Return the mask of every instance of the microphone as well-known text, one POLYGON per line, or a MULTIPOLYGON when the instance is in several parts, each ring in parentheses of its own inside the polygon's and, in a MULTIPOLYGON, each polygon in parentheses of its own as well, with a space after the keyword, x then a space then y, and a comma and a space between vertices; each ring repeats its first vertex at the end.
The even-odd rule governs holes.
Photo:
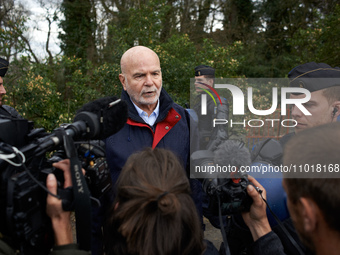
POLYGON ((128 114, 128 108, 126 102, 116 98, 117 97, 104 97, 88 103, 82 106, 78 111, 74 119, 74 123, 65 125, 61 128, 55 129, 53 133, 46 137, 38 139, 38 149, 34 152, 38 155, 51 149, 60 144, 63 140, 63 131, 75 140, 102 140, 118 132, 123 127, 127 120, 128 114))
POLYGON ((214 215, 219 215, 219 209, 222 215, 226 215, 235 214, 235 213, 249 211, 252 203, 252 200, 247 193, 246 189, 250 182, 248 181, 247 174, 242 171, 242 167, 250 166, 251 162, 251 157, 248 149, 243 142, 236 140, 226 140, 220 144, 214 152, 213 163, 215 167, 215 173, 209 178, 204 178, 202 181, 202 187, 205 193, 210 196, 209 211, 214 215), (221 208, 218 207, 220 203, 221 208))
POLYGON ((84 114, 84 112, 89 112, 95 114, 97 119, 99 122, 99 133, 96 133, 95 126, 93 132, 90 133, 88 138, 101 140, 106 138, 116 133, 123 127, 127 120, 128 116, 128 108, 127 103, 119 98, 115 97, 104 97, 88 103, 84 105, 78 110, 74 121, 82 120, 86 122, 88 119, 87 114, 84 114))
POLYGON ((215 164, 217 164, 221 166, 229 166, 233 168, 234 169, 241 170, 239 169, 243 166, 250 166, 251 162, 251 156, 249 150, 242 141, 236 140, 227 140, 225 141, 219 145, 214 153, 214 160, 215 164))

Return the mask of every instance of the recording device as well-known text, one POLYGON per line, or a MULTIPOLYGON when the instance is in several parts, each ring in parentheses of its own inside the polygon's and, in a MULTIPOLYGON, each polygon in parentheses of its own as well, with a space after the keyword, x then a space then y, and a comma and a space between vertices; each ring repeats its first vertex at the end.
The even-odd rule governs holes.
POLYGON ((48 254, 53 244, 53 233, 49 218, 46 214, 46 176, 50 173, 54 173, 57 178, 59 195, 66 204, 66 208, 71 210, 74 203, 72 196, 72 192, 62 189, 63 177, 61 170, 55 169, 50 165, 54 160, 47 156, 54 151, 59 151, 59 155, 53 156, 63 158, 63 154, 78 157, 86 171, 86 179, 91 192, 91 196, 100 196, 110 188, 109 175, 104 150, 102 144, 92 141, 105 138, 119 131, 127 120, 127 104, 114 97, 105 97, 84 105, 77 113, 73 123, 60 126, 49 134, 43 129, 34 129, 33 123, 27 120, 19 120, 0 115, 0 232, 7 243, 24 254, 48 254), (75 143, 75 147, 70 145, 70 140, 75 143))
POLYGON ((219 173, 217 178, 205 178, 201 179, 203 189, 210 198, 208 210, 214 215, 218 215, 219 213, 218 208, 221 207, 222 215, 228 215, 242 212, 249 211, 252 201, 246 190, 247 186, 251 184, 248 179, 246 173, 241 171, 243 166, 249 166, 251 163, 249 150, 244 145, 244 143, 237 140, 226 140, 220 144, 214 152, 210 151, 196 151, 191 156, 191 166, 201 166, 206 167, 217 166, 226 169, 224 173, 219 173), (218 202, 218 201, 220 201, 220 206, 218 202))
POLYGON ((212 210, 216 214, 217 205, 216 200, 216 196, 220 196, 220 200, 222 203, 221 207, 223 215, 233 214, 241 212, 249 211, 252 201, 246 190, 248 185, 251 184, 248 180, 247 175, 241 168, 250 165, 250 151, 245 147, 243 142, 236 140, 227 140, 221 144, 216 150, 214 154, 214 163, 223 166, 231 166, 231 172, 223 178, 219 178, 209 181, 206 178, 203 183, 203 187, 206 193, 212 197, 211 204, 212 208, 216 208, 212 210))
MULTIPOLYGON (((100 198, 111 189, 112 183, 108 166, 106 158, 105 147, 105 143, 101 140, 91 140, 87 141, 75 141, 75 147, 82 167, 85 171, 85 180, 90 190, 92 198, 98 199, 100 198)), ((66 211, 71 211, 75 209, 71 203, 73 199, 72 190, 63 191, 63 198, 68 201, 63 201, 63 209, 66 211)), ((61 149, 55 152, 47 161, 51 165, 54 163, 67 158, 65 151, 61 149)), ((46 170, 44 171, 51 172, 58 176, 57 181, 59 179, 60 183, 59 187, 63 185, 63 175, 59 173, 59 170, 52 167, 50 171, 46 170)))

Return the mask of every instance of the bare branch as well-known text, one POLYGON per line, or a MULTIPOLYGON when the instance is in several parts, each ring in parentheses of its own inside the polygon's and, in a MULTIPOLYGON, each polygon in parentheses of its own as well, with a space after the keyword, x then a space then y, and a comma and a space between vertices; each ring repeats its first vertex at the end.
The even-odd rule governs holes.
POLYGON ((36 56, 31 47, 29 40, 22 34, 20 34, 20 38, 25 42, 28 48, 27 50, 30 52, 36 63, 40 63, 39 59, 36 56))
POLYGON ((49 45, 51 30, 51 26, 52 22, 50 18, 48 17, 46 17, 46 19, 48 22, 48 31, 46 45, 46 51, 48 54, 49 64, 52 65, 53 63, 53 56, 50 50, 49 49, 49 45))

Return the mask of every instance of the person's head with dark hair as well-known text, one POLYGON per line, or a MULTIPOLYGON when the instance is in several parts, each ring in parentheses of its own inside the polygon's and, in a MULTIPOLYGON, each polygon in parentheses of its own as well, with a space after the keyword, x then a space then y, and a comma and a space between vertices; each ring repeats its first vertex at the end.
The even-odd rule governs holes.
POLYGON ((137 254, 141 255, 180 254, 202 254, 205 248, 203 241, 203 234, 195 205, 191 197, 190 185, 183 168, 176 157, 171 151, 157 148, 153 150, 149 148, 137 153, 131 155, 122 170, 116 185, 116 193, 115 204, 106 227, 106 233, 105 237, 106 241, 105 248, 106 254, 137 254))
MULTIPOLYGON (((301 110, 297 107, 292 107, 292 116, 298 123, 295 129, 295 133, 308 128, 336 121, 340 113, 340 67, 332 67, 324 63, 309 62, 298 66, 291 70, 288 75, 290 82, 290 87, 297 87, 304 88, 311 92, 311 98, 308 102, 303 104, 306 109, 312 114, 308 116, 303 114, 301 110)), ((305 94, 291 94, 290 99, 297 99, 304 98, 305 94)))
POLYGON ((339 247, 335 248, 334 243, 340 244, 340 179, 333 173, 339 173, 340 163, 339 151, 340 149, 340 123, 331 123, 306 130, 298 134, 287 143, 284 152, 284 165, 295 167, 297 171, 284 174, 283 185, 287 193, 288 198, 287 203, 293 222, 302 240, 307 246, 318 254, 330 254, 329 251, 334 250, 338 251, 339 247), (323 249, 329 250, 325 253, 321 253, 323 249), (302 171, 304 174, 297 175, 302 171))
POLYGON ((9 62, 6 60, 2 58, 0 58, 0 105, 1 107, 3 103, 2 100, 4 95, 6 95, 6 91, 3 84, 3 78, 5 75, 8 69, 9 62))
POLYGON ((195 68, 195 85, 196 91, 202 91, 202 89, 200 88, 206 89, 208 88, 204 85, 204 84, 212 87, 214 83, 215 77, 215 69, 209 66, 205 65, 200 65, 196 67, 195 68))

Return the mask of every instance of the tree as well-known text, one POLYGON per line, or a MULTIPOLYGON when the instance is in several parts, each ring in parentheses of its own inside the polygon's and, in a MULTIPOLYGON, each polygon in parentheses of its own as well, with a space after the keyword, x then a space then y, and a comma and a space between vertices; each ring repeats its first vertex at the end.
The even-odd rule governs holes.
POLYGON ((11 56, 16 57, 26 49, 30 50, 30 46, 25 44, 25 40, 20 39, 24 39, 23 34, 26 30, 25 23, 27 19, 27 12, 22 5, 15 5, 14 0, 0 0, 0 52, 1 56, 9 60, 11 56), (24 47, 28 46, 28 48, 24 47))
POLYGON ((63 0, 61 7, 62 12, 64 15, 65 19, 60 22, 60 26, 63 31, 59 36, 61 40, 61 48, 66 56, 74 56, 85 60, 89 60, 95 63, 97 60, 96 37, 95 36, 97 26, 96 21, 96 11, 94 1, 90 0, 63 0))
POLYGON ((335 7, 333 12, 326 16, 323 16, 320 12, 318 13, 319 17, 316 21, 311 24, 311 26, 305 29, 299 29, 294 35, 290 42, 293 49, 293 53, 299 57, 301 63, 314 61, 317 62, 323 62, 328 64, 332 66, 340 66, 340 58, 337 53, 340 49, 340 6, 338 3, 335 7))

